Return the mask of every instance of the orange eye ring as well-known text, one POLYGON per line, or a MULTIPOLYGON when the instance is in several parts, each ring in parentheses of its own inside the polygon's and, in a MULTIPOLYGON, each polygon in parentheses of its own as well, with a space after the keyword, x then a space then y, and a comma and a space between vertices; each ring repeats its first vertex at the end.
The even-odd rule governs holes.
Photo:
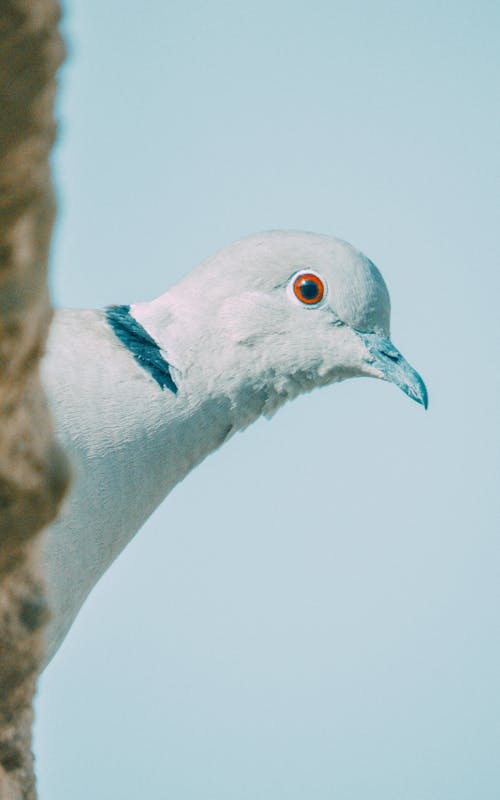
POLYGON ((316 273, 304 270, 299 273, 294 277, 292 285, 293 292, 296 298, 302 303, 308 306, 316 306, 321 303, 325 295, 325 285, 321 277, 316 273))

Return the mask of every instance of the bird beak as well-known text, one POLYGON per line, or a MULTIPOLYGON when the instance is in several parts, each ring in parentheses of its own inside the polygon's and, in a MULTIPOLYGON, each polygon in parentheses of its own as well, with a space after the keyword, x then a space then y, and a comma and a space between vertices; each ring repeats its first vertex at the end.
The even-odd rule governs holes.
POLYGON ((410 365, 392 343, 390 339, 378 335, 374 333, 357 332, 367 350, 369 355, 365 360, 375 372, 370 373, 396 385, 412 399, 421 404, 426 410, 428 406, 428 395, 426 387, 421 377, 410 365))

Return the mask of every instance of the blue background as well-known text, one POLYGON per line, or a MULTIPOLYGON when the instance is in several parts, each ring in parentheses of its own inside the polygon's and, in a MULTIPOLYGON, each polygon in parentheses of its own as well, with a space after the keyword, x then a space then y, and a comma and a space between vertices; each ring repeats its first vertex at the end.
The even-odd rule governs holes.
POLYGON ((106 2, 68 2, 64 26, 70 49, 59 98, 60 136, 54 159, 60 209, 52 261, 55 304, 92 307, 154 298, 219 247, 250 232, 282 227, 336 234, 361 248, 380 267, 391 291, 393 340, 428 383, 431 404, 427 414, 392 386, 375 380, 350 381, 299 399, 232 440, 174 491, 93 592, 65 644, 40 683, 35 741, 41 800, 169 798, 186 800, 498 800, 500 793, 498 450, 498 213, 498 2, 429 2, 280 2, 106 2))

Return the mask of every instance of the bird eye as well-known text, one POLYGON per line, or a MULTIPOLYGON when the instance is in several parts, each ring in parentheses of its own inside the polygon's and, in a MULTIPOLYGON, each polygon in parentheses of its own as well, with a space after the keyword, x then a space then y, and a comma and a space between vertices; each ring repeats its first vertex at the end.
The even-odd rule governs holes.
POLYGON ((320 304, 325 295, 326 287, 324 281, 317 273, 307 270, 303 270, 293 276, 290 285, 294 296, 302 303, 308 306, 316 306, 320 304))

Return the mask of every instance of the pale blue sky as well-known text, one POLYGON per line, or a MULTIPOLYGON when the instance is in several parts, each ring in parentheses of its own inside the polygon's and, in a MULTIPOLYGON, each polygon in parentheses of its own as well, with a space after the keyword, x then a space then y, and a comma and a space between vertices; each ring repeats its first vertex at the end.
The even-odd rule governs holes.
POLYGON ((216 249, 247 233, 281 226, 337 234, 359 247, 380 266, 392 295, 393 340, 428 383, 431 404, 427 414, 393 387, 373 380, 351 381, 301 398, 232 440, 176 489, 96 589, 41 685, 35 743, 42 800, 138 800, 497 800, 500 795, 500 694, 498 495, 498 202, 498 2, 277 2, 73 2, 65 4, 70 58, 63 72, 60 100, 61 135, 54 162, 61 207, 51 275, 57 305, 95 306, 153 298, 216 249))

